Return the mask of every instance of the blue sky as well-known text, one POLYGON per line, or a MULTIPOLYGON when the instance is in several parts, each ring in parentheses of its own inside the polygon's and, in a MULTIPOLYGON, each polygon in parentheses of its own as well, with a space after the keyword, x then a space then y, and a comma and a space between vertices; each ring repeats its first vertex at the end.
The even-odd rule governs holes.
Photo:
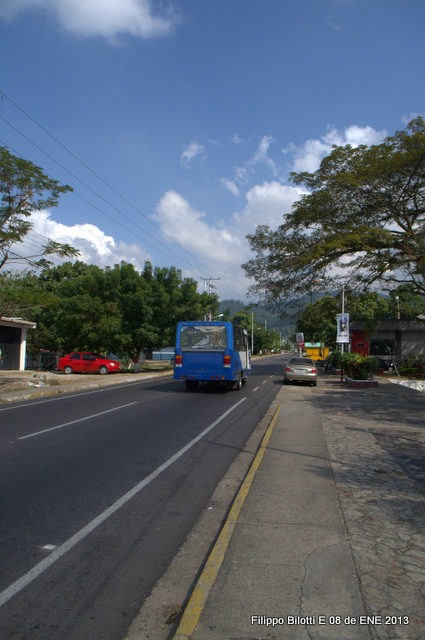
POLYGON ((315 170, 333 144, 373 144, 401 129, 417 114, 425 115, 425 3, 414 0, 176 0, 80 0, 0 0, 1 111, 0 144, 40 166, 51 176, 74 187, 74 193, 63 196, 57 208, 33 215, 34 228, 29 245, 20 249, 32 252, 45 236, 68 241, 81 250, 83 260, 105 267, 126 259, 140 270, 147 259, 157 266, 176 266, 203 286, 202 278, 214 277, 219 297, 245 299, 248 284, 240 265, 251 257, 245 236, 264 222, 275 228, 301 192, 289 182, 289 171, 315 170))

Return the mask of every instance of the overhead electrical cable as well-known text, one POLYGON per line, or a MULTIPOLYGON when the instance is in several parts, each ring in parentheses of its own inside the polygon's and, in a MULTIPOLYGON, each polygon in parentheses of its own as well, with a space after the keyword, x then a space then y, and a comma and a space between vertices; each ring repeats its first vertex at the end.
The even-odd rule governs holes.
MULTIPOLYGON (((138 238, 144 243, 150 246, 155 250, 160 252, 168 258, 170 252, 181 259, 182 258, 178 254, 148 232, 135 222, 128 216, 114 205, 108 201, 80 178, 70 171, 58 161, 40 147, 13 125, 4 118, 0 115, 0 119, 6 123, 10 127, 62 169, 67 172, 70 176, 82 184, 86 188, 108 205, 146 234, 168 250, 166 254, 162 251, 147 241, 136 234, 125 226, 120 223, 114 218, 101 209, 91 203, 77 193, 73 192, 74 195, 107 217, 119 226, 138 238)), ((198 269, 196 266, 188 262, 192 267, 198 269)))
MULTIPOLYGON (((52 134, 48 130, 29 114, 6 95, 2 91, 1 96, 5 98, 43 131, 47 135, 90 172, 116 195, 132 208, 148 222, 153 226, 162 234, 186 253, 193 259, 199 263, 205 270, 209 268, 201 262, 186 249, 180 245, 177 241, 166 233, 160 226, 156 224, 111 185, 92 169, 65 145, 52 134)), ((41 148, 37 147, 52 160, 76 179, 79 179, 45 152, 41 148)), ((0 116, 9 126, 12 126, 19 134, 24 135, 12 125, 1 115, 0 116)), ((142 228, 115 207, 111 205, 134 224, 140 228, 142 228)), ((81 179, 80 182, 99 196, 94 190, 87 186, 81 179)), ((31 140, 27 140, 33 144, 31 140)))
MULTIPOLYGON (((85 182, 69 170, 48 153, 35 143, 3 116, 3 109, 1 109, 0 118, 4 122, 57 165, 104 202, 125 218, 132 224, 149 236, 157 243, 166 249, 166 253, 132 231, 101 209, 78 194, 74 192, 74 195, 122 228, 138 238, 142 243, 147 245, 169 258, 171 252, 180 259, 183 257, 159 240, 127 215, 120 209, 107 200, 85 182)), ((16 103, 5 94, 0 91, 2 107, 4 97, 56 143, 61 147, 129 206, 144 218, 175 245, 210 273, 210 269, 183 247, 174 239, 165 232, 136 207, 105 180, 94 171, 36 120, 16 103)), ((200 268, 188 261, 191 268, 201 274, 200 268)), ((232 296, 235 292, 224 284, 223 288, 228 290, 232 296)), ((182 269, 188 269, 183 264, 177 263, 182 269)), ((7 143, 2 144, 9 147, 7 143)))

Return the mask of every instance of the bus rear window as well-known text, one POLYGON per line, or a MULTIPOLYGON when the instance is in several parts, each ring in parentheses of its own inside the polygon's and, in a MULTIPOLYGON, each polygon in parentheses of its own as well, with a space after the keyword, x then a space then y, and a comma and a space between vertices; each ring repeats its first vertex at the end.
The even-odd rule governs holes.
POLYGON ((180 348, 184 350, 192 349, 197 350, 202 350, 225 349, 227 346, 227 340, 226 327, 224 326, 187 325, 181 327, 180 340, 180 348))

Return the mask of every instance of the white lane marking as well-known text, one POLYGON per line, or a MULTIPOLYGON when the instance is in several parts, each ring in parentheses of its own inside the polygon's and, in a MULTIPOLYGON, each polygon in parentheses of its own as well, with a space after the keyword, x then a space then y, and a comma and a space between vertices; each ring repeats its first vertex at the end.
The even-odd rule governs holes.
POLYGON ((257 387, 253 389, 253 392, 257 391, 259 389, 258 385, 257 387))
POLYGON ((261 383, 264 384, 268 382, 268 380, 265 380, 261 383))
POLYGON ((55 550, 47 557, 22 576, 2 592, 0 594, 0 607, 10 600, 13 596, 17 594, 75 546, 136 495, 183 455, 224 419, 228 415, 242 403, 247 399, 243 398, 225 412, 209 426, 171 457, 131 490, 125 494, 107 509, 55 550))
POLYGON ((59 429, 87 420, 103 415, 137 404, 137 402, 133 402, 98 413, 94 414, 75 420, 59 425, 49 428, 24 436, 18 438, 17 440, 22 440, 30 438, 52 431, 59 429))

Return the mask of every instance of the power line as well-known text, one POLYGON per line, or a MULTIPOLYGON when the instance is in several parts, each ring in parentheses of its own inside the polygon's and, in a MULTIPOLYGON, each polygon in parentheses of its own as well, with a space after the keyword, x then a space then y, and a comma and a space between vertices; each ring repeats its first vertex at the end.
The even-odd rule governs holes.
MULTIPOLYGON (((132 208, 163 235, 185 252, 188 255, 195 260, 204 268, 208 269, 207 267, 174 239, 170 236, 151 220, 141 211, 136 207, 105 180, 85 163, 75 154, 28 113, 7 96, 4 92, 0 92, 2 98, 5 98, 35 124, 45 133, 99 180, 128 205, 132 208)), ((146 230, 141 227, 119 209, 106 200, 90 187, 62 165, 46 152, 28 138, 20 131, 9 122, 0 113, 0 118, 37 148, 54 162, 96 195, 139 228, 150 235, 146 230)))
MULTIPOLYGON (((104 198, 87 184, 70 171, 43 149, 15 127, 3 117, 0 117, 5 123, 56 164, 65 171, 72 177, 79 182, 95 195, 108 205, 117 211, 121 215, 128 220, 138 228, 148 235, 161 245, 165 247, 175 255, 179 257, 173 250, 169 248, 144 229, 123 212, 104 198)), ((94 205, 84 198, 73 191, 73 194, 80 199, 103 215, 107 217, 116 224, 130 233, 134 235, 135 233, 120 223, 114 218, 101 209, 94 205)), ((167 257, 169 257, 168 253, 166 254, 140 236, 136 235, 141 241, 167 257)), ((196 268, 194 264, 190 266, 196 268)))
MULTIPOLYGON (((132 224, 149 236, 157 243, 165 248, 167 252, 165 253, 137 234, 95 205, 76 193, 74 195, 119 226, 123 229, 134 235, 145 245, 147 245, 169 258, 171 252, 180 259, 179 255, 139 225, 131 218, 101 195, 85 182, 79 178, 38 145, 29 138, 21 131, 11 123, 5 119, 1 110, 0 118, 11 128, 25 139, 53 162, 59 166, 81 184, 127 220, 132 224)), ((205 265, 164 231, 144 214, 105 180, 94 171, 75 154, 69 149, 28 113, 1 91, 2 106, 4 97, 38 127, 76 160, 129 206, 156 228, 159 232, 185 253, 197 262, 204 268, 210 270, 205 265)), ((188 261, 191 269, 199 270, 194 264, 188 261)), ((229 290, 231 295, 235 294, 232 289, 225 285, 224 288, 229 290)), ((186 269, 184 265, 177 263, 181 268, 186 269)))

